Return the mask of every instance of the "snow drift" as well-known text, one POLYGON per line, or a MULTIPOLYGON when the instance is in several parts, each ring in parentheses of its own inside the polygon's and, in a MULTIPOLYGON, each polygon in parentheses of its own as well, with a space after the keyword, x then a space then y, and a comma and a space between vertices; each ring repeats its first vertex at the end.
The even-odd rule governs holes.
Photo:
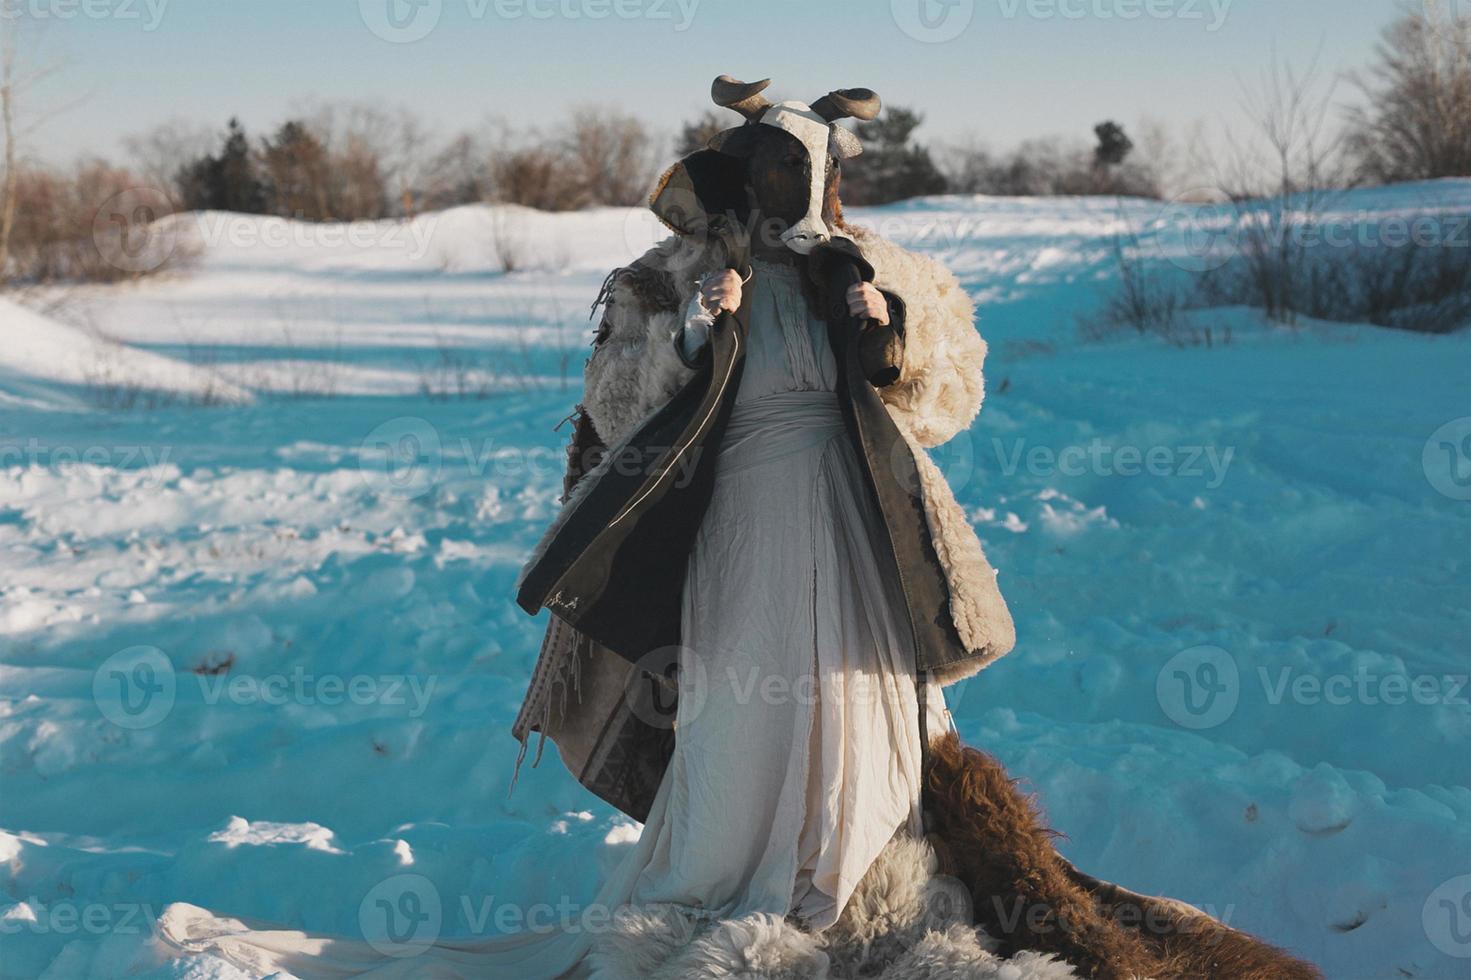
MULTIPOLYGON (((349 229, 284 228, 288 235, 207 239, 190 275, 74 291, 75 317, 125 345, 126 375, 184 393, 217 389, 188 363, 202 349, 211 374, 258 395, 250 404, 202 411, 187 394, 147 411, 82 411, 93 339, 5 302, 0 312, 0 586, 0 956, 21 976, 236 976, 220 963, 159 966, 147 944, 150 920, 172 901, 347 936, 363 936, 365 898, 409 875, 441 899, 437 936, 474 936, 491 913, 588 898, 638 833, 547 759, 507 795, 517 745, 507 734, 543 629, 510 603, 517 568, 558 506, 565 436, 554 428, 578 400, 589 305, 605 272, 648 247, 653 218, 635 209, 525 219, 522 231, 536 261, 508 275, 496 259, 494 213, 472 207, 426 222, 426 247, 323 236, 349 229), (120 684, 136 708, 161 685, 145 716, 118 714, 120 684), (493 383, 458 385, 473 370, 493 383)), ((1189 227, 1191 209, 1137 200, 930 198, 849 216, 947 263, 978 302, 990 349, 987 405, 975 427, 935 458, 986 544, 1018 623, 1018 650, 949 697, 963 739, 996 755, 1037 793, 1073 864, 1143 893, 1175 896, 1321 965, 1332 980, 1462 978, 1471 948, 1452 913, 1471 893, 1471 713, 1465 681, 1471 515, 1461 486, 1471 334, 1431 337, 1336 323, 1281 329, 1242 309, 1195 311, 1228 344, 1182 350, 1142 338, 1080 345, 1076 327, 1117 282, 1110 249, 1121 220, 1157 230, 1162 264, 1189 227)), ((1409 214, 1427 199, 1471 212, 1471 180, 1353 193, 1345 213, 1409 214)))

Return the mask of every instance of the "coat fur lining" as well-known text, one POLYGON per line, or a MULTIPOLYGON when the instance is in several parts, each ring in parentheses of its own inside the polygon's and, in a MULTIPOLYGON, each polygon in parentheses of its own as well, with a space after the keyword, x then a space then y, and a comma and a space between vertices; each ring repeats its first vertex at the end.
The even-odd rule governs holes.
POLYGON ((941 471, 902 424, 899 429, 908 442, 918 470, 925 515, 938 558, 949 586, 949 608, 962 643, 974 658, 937 670, 935 680, 943 686, 971 677, 1015 647, 1015 625, 999 589, 996 570, 988 562, 979 539, 941 471))
POLYGON ((891 414, 921 447, 937 447, 972 426, 984 399, 983 366, 988 347, 975 327, 975 305, 952 273, 940 263, 901 248, 867 229, 854 227, 851 236, 875 269, 875 285, 906 300, 906 352, 903 372, 896 383, 879 390, 891 414))
MULTIPOLYGON (((971 658, 936 673, 942 686, 970 677, 1014 647, 1015 627, 979 539, 942 475, 926 452, 965 431, 978 415, 984 396, 983 362, 988 348, 974 326, 975 306, 952 273, 932 259, 907 251, 864 229, 851 226, 848 230, 874 268, 876 285, 904 299, 906 308, 904 365, 898 381, 878 391, 916 458, 926 519, 949 587, 951 613, 960 638, 971 658)), ((612 446, 628 436, 644 418, 666 402, 694 375, 677 351, 683 311, 694 296, 696 278, 708 269, 705 257, 674 236, 609 278, 601 341, 585 367, 585 405, 601 441, 612 446)))

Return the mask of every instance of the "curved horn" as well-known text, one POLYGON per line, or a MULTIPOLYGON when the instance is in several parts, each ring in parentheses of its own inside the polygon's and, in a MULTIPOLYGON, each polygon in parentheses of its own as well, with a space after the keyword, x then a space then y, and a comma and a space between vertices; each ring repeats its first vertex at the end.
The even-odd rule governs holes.
POLYGON ((881 110, 881 100, 872 90, 864 88, 835 90, 812 104, 811 109, 829 122, 850 117, 867 121, 875 118, 881 110))
POLYGON ((770 84, 770 78, 750 83, 742 82, 726 74, 716 78, 712 84, 711 94, 714 102, 718 105, 738 112, 751 121, 757 120, 772 104, 761 94, 770 84))

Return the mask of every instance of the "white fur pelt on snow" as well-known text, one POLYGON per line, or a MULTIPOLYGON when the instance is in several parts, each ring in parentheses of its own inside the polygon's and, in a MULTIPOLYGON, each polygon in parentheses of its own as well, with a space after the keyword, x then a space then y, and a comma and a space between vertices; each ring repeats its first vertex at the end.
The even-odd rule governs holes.
POLYGON ((928 844, 911 838, 896 838, 878 857, 854 893, 837 923, 817 935, 775 915, 758 914, 732 920, 704 920, 669 906, 625 907, 615 917, 613 928, 595 941, 587 963, 592 980, 845 980, 859 977, 881 980, 1069 980, 1078 976, 1068 965, 1048 955, 1026 952, 1007 960, 993 954, 986 934, 971 924, 969 895, 959 882, 938 873, 938 860, 928 844))

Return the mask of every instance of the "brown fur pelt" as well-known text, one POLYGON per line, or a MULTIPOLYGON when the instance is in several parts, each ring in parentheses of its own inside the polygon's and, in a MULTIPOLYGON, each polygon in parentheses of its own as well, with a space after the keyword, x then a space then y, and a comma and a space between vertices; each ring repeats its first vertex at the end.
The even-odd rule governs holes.
POLYGON ((1009 956, 1023 949, 1051 953, 1070 962, 1081 976, 1105 980, 1322 980, 1322 974, 1314 967, 1183 904, 1142 896, 1082 874, 1060 856, 1051 842, 1057 835, 1043 826, 1035 802, 1019 790, 998 762, 976 749, 965 747, 952 732, 932 743, 925 778, 932 841, 944 867, 971 891, 976 919, 1009 956))
POLYGON ((605 449, 597 434, 590 417, 580 404, 569 419, 573 421, 573 431, 567 447, 567 468, 564 475, 562 502, 566 502, 585 473, 595 467, 605 449))

